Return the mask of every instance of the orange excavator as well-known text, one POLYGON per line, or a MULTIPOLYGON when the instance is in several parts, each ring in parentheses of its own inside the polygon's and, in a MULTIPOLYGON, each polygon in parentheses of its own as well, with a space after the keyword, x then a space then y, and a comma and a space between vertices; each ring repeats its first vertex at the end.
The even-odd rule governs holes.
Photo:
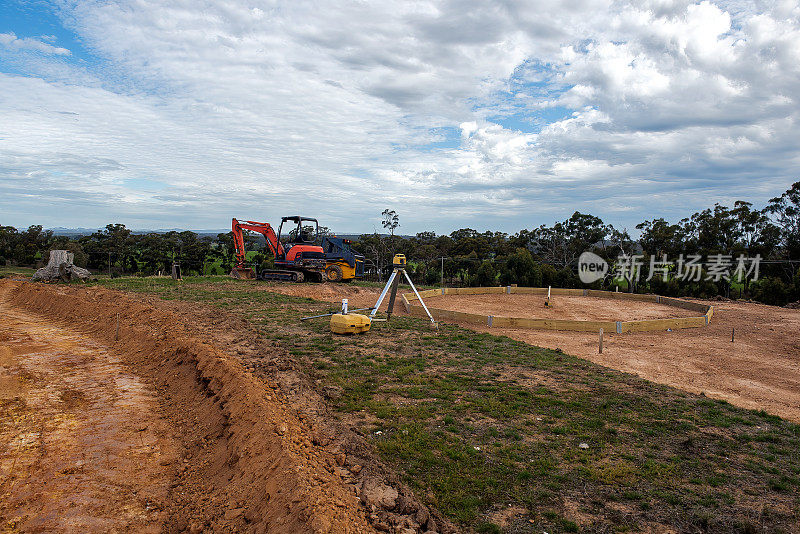
POLYGON ((236 264, 229 276, 239 279, 254 279, 302 282, 305 280, 323 282, 327 279, 325 274, 326 260, 322 247, 316 245, 320 228, 316 219, 297 216, 282 217, 277 235, 269 223, 232 219, 232 229, 236 253, 236 264), (263 270, 257 273, 246 264, 243 230, 250 230, 264 235, 267 245, 275 258, 275 269, 263 270), (282 230, 287 222, 287 227, 293 227, 288 233, 288 239, 282 240, 282 230))

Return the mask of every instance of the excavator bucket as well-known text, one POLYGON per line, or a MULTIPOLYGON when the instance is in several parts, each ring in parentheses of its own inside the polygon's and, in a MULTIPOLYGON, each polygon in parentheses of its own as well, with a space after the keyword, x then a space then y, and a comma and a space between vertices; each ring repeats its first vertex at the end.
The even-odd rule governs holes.
POLYGON ((237 279, 253 280, 257 279, 254 270, 251 268, 244 268, 234 267, 230 273, 230 277, 237 279))

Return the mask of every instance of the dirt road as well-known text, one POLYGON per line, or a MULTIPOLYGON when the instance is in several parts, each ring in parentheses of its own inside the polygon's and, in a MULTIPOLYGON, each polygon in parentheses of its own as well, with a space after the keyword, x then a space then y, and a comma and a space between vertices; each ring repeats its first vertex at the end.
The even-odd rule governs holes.
POLYGON ((138 378, 127 372, 105 346, 76 331, 44 324, 41 319, 11 308, 0 299, 0 439, 0 529, 31 531, 121 531, 158 532, 164 520, 164 506, 178 453, 177 445, 171 438, 164 420, 158 414, 153 391, 138 378))

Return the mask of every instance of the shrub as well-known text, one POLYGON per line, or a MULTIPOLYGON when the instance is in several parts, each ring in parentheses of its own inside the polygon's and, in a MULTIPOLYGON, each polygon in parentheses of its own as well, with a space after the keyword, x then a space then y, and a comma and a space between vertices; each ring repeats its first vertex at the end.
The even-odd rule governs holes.
POLYGON ((541 278, 541 282, 540 286, 558 286, 557 281, 557 271, 552 265, 546 264, 540 264, 541 278))
POLYGON ((565 267, 556 272, 556 279, 554 284, 547 284, 552 285, 559 287, 568 288, 580 287, 581 284, 578 278, 572 270, 572 269, 565 267))
POLYGON ((425 270, 424 281, 426 285, 435 285, 441 282, 441 272, 438 270, 429 268, 425 270))
POLYGON ((784 305, 789 301, 791 294, 790 288, 780 278, 774 277, 768 277, 758 281, 753 288, 753 295, 754 299, 766 304, 775 305, 784 305))
POLYGON ((492 286, 496 285, 497 272, 492 262, 484 261, 478 269, 475 279, 476 286, 492 286))
POLYGON ((527 249, 519 249, 513 254, 508 257, 500 277, 500 281, 501 285, 517 284, 521 286, 538 287, 542 285, 541 267, 535 263, 530 253, 527 249))

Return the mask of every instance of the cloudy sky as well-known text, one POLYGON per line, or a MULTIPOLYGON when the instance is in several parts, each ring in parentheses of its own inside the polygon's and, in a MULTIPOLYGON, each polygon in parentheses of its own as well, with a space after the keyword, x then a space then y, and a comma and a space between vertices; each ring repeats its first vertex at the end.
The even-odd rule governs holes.
POLYGON ((405 2, 315 2, 244 0, 119 0, 50 2, 3 0, 0 4, 0 224, 95 227, 118 221, 136 229, 171 228, 215 229, 227 227, 232 216, 274 222, 282 215, 306 214, 341 232, 369 232, 380 228, 380 212, 387 207, 399 212, 402 234, 428 230, 446 233, 461 227, 513 231, 565 219, 575 210, 592 213, 615 225, 631 229, 643 219, 662 216, 673 221, 711 205, 745 198, 760 206, 800 178, 800 12, 796 0, 719 2, 567 0, 405 2))

